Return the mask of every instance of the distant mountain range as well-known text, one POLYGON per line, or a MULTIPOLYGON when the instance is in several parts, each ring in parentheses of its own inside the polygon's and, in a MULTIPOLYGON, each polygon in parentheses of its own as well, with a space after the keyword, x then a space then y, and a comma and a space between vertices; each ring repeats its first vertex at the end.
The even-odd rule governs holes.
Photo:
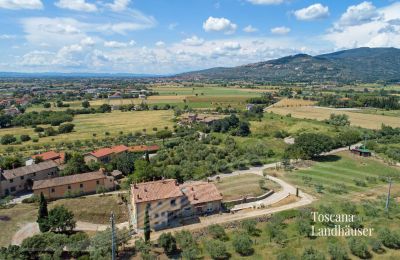
POLYGON ((400 82, 400 49, 392 48, 356 48, 332 53, 315 56, 311 56, 306 54, 299 54, 272 60, 229 68, 225 67, 219 67, 198 71, 179 74, 175 78, 186 80, 245 80, 275 82, 308 82, 325 83, 329 82, 336 83, 357 82, 400 82))

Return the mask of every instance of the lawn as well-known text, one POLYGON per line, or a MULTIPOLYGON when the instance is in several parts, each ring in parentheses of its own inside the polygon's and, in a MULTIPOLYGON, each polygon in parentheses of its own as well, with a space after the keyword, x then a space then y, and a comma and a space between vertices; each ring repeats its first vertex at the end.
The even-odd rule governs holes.
MULTIPOLYGON (((157 111, 138 111, 126 112, 114 111, 110 113, 87 114, 83 115, 76 115, 72 123, 75 124, 75 128, 73 132, 68 134, 61 134, 56 136, 40 138, 38 143, 33 143, 32 141, 26 142, 21 145, 15 145, 14 148, 35 144, 50 144, 62 141, 70 141, 90 139, 94 138, 94 134, 100 138, 105 137, 105 133, 108 132, 110 136, 116 136, 120 134, 120 132, 127 133, 132 133, 145 129, 150 132, 155 127, 159 129, 166 127, 172 128, 173 124, 172 120, 173 116, 173 111, 169 110, 159 110, 157 111)), ((10 128, 0 129, 0 136, 7 134, 12 134, 18 136, 22 134, 26 134, 32 137, 38 136, 31 127, 16 127, 14 128, 10 128)), ((6 146, 0 144, 0 151, 4 151, 6 146)))
POLYGON ((261 195, 267 191, 263 189, 262 190, 259 184, 259 181, 265 178, 261 176, 254 174, 245 174, 241 175, 233 176, 229 177, 221 178, 219 182, 215 182, 218 189, 222 194, 225 201, 230 200, 239 199, 244 197, 257 196, 261 195))
MULTIPOLYGON (((49 210, 59 205, 63 205, 74 213, 74 219, 77 221, 91 222, 97 224, 108 224, 109 222, 111 212, 114 211, 116 219, 116 223, 120 223, 128 221, 128 214, 126 206, 120 200, 117 195, 107 195, 103 196, 89 196, 70 199, 63 199, 54 201, 49 203, 49 210)), ((0 241, 0 247, 5 246, 9 244, 14 233, 22 226, 27 223, 36 221, 38 208, 36 204, 18 204, 8 209, 0 209, 0 228, 1 232, 0 241)))
POLYGON ((400 127, 400 120, 396 117, 386 116, 382 115, 366 114, 346 111, 342 111, 335 109, 316 107, 308 106, 310 107, 280 107, 282 108, 274 107, 268 110, 278 114, 283 115, 291 114, 291 116, 298 118, 304 118, 320 120, 324 120, 329 118, 331 114, 344 114, 348 115, 351 125, 371 129, 380 129, 382 124, 383 124, 395 127, 400 127))

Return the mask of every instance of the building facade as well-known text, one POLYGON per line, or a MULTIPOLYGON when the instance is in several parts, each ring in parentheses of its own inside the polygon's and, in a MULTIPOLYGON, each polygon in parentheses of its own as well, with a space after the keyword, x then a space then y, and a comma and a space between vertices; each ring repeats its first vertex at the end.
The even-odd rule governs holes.
POLYGON ((58 176, 58 165, 52 160, 43 162, 10 170, 5 170, 1 172, 0 177, 0 195, 5 196, 15 194, 19 192, 31 190, 33 185, 34 181, 41 180, 50 179, 58 176))
POLYGON ((155 230, 166 228, 176 225, 183 219, 200 215, 218 213, 221 209, 222 196, 219 192, 214 184, 205 182, 197 182, 180 185, 172 179, 155 181, 131 185, 131 194, 132 224, 135 229, 140 230, 144 229, 144 221, 146 209, 149 206, 149 211, 150 227, 155 230))
POLYGON ((107 191, 115 189, 115 181, 112 176, 108 176, 102 171, 95 172, 91 172, 66 176, 64 176, 46 180, 35 181, 32 188, 35 195, 39 195, 42 193, 46 198, 51 199, 56 199, 71 196, 76 196, 95 193, 101 189, 103 191, 107 191))

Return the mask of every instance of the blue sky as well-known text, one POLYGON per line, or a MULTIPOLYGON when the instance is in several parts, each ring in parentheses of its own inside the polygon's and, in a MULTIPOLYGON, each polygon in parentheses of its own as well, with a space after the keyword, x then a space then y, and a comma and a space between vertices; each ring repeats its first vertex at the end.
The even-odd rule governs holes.
POLYGON ((343 0, 331 1, 287 0, 56 0, 0 0, 0 71, 35 72, 122 72, 156 74, 174 73, 220 66, 233 66, 266 60, 299 53, 316 54, 357 47, 400 47, 400 2, 388 0, 364 1, 343 0))

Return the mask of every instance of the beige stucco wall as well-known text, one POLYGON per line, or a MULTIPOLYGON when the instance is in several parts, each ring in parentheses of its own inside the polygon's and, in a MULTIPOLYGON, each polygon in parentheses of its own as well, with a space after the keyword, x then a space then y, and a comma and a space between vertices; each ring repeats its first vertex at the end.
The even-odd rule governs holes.
POLYGON ((101 179, 86 181, 85 182, 75 183, 67 185, 56 186, 51 188, 40 189, 34 190, 34 195, 40 195, 40 193, 43 193, 45 197, 51 199, 55 199, 65 197, 68 191, 75 194, 81 192, 82 194, 95 193, 98 187, 102 186, 109 190, 114 189, 114 182, 113 178, 107 178, 109 177, 101 179), (83 186, 82 188, 80 187, 81 183, 83 186), (70 186, 70 189, 67 187, 70 186))
POLYGON ((33 181, 38 180, 42 180, 57 177, 58 175, 58 169, 59 168, 55 167, 53 168, 41 171, 31 174, 23 176, 22 180, 21 177, 14 177, 12 182, 9 181, 11 180, 4 180, 0 182, 1 187, 0 192, 1 192, 1 196, 5 196, 7 188, 10 192, 10 194, 14 194, 18 192, 22 191, 26 189, 25 185, 30 178, 33 181), (16 191, 11 191, 11 190, 14 186, 15 190, 16 191))

